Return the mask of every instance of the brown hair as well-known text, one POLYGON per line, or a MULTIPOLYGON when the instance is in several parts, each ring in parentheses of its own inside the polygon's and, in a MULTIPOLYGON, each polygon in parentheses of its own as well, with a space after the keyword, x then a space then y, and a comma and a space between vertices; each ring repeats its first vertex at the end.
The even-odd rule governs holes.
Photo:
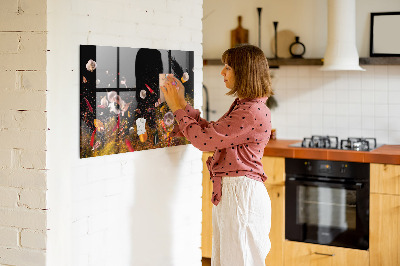
POLYGON ((235 77, 235 81, 234 88, 229 91, 226 95, 233 95, 240 98, 251 98, 268 97, 274 94, 271 87, 271 80, 269 70, 268 62, 262 50, 255 46, 251 45, 240 45, 240 46, 226 50, 222 56, 222 62, 233 69, 235 77))

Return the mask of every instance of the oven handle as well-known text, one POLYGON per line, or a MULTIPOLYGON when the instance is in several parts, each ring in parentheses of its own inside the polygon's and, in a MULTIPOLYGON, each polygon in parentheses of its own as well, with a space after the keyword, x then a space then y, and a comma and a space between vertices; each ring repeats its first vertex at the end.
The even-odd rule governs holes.
POLYGON ((356 189, 360 189, 363 187, 363 183, 361 182, 352 183, 342 182, 338 182, 326 181, 326 182, 319 180, 313 181, 305 180, 301 178, 292 177, 288 177, 287 180, 288 181, 300 183, 306 185, 316 185, 320 184, 331 185, 329 184, 335 185, 339 185, 347 187, 356 189))

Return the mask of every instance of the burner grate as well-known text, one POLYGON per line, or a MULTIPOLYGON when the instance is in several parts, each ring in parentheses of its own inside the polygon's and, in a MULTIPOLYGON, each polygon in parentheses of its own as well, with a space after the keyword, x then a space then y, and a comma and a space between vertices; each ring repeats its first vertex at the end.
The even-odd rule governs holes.
POLYGON ((370 151, 371 149, 375 149, 377 146, 376 138, 347 138, 349 139, 345 139, 341 140, 341 149, 347 150, 366 151, 370 151))
POLYGON ((302 142, 294 145, 293 146, 308 148, 314 148, 337 149, 348 150, 363 151, 369 151, 377 148, 376 138, 350 137, 346 139, 342 139, 340 142, 337 136, 312 135, 314 136, 303 138, 302 142))
POLYGON ((334 136, 322 136, 314 135, 310 138, 304 138, 301 145, 302 147, 313 148, 323 148, 338 149, 338 137, 334 136))

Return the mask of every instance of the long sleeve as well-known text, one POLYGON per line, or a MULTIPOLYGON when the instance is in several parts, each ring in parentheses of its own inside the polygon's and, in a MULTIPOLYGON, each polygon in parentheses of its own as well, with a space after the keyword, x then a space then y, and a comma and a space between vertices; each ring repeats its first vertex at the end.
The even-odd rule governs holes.
POLYGON ((194 118, 181 109, 175 111, 174 115, 179 124, 180 131, 191 143, 195 147, 203 151, 208 151, 218 149, 222 149, 236 146, 254 140, 250 136, 255 127, 248 126, 254 124, 255 117, 248 108, 236 108, 216 122, 208 123, 207 125, 201 121, 199 122, 194 118))
MULTIPOLYGON (((204 127, 208 125, 209 123, 208 121, 200 117, 200 111, 196 109, 195 109, 189 104, 187 104, 184 110, 188 116, 189 116, 199 123, 200 126, 204 127)), ((184 136, 180 130, 179 126, 175 126, 171 134, 172 137, 184 137, 184 136)))
POLYGON ((187 104, 184 110, 185 110, 186 113, 195 120, 197 121, 202 128, 207 126, 210 124, 208 123, 213 123, 208 121, 200 117, 200 111, 198 109, 194 109, 190 104, 187 104))
POLYGON ((245 176, 263 182, 267 179, 261 162, 265 146, 267 145, 270 136, 271 124, 270 111, 265 104, 267 98, 247 99, 236 99, 233 103, 230 108, 220 119, 215 122, 209 122, 199 117, 200 112, 189 106, 174 112, 175 119, 178 121, 177 131, 190 141, 193 146, 203 151, 214 151, 214 155, 207 160, 207 167, 210 172, 210 178, 213 184, 212 202, 215 206, 220 202, 222 194, 221 183, 223 177, 232 176, 245 176))

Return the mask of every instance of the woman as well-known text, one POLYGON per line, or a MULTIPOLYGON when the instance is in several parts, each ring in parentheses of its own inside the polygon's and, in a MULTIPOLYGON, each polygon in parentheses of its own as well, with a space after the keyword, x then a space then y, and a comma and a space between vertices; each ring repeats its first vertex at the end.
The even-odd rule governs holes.
POLYGON ((212 265, 224 265, 228 266, 243 265, 265 265, 265 259, 270 249, 269 235, 271 219, 271 203, 266 189, 263 183, 266 179, 261 162, 264 149, 268 142, 271 128, 270 110, 266 106, 267 97, 272 95, 268 63, 262 51, 257 47, 250 45, 244 45, 226 50, 222 56, 222 61, 225 65, 221 72, 226 86, 229 90, 227 95, 232 95, 237 97, 228 111, 217 122, 209 122, 199 117, 200 113, 185 102, 182 85, 177 79, 171 77, 162 90, 168 105, 173 112, 178 123, 180 132, 197 148, 203 151, 214 151, 214 155, 208 159, 207 164, 213 185, 213 238, 212 265))

